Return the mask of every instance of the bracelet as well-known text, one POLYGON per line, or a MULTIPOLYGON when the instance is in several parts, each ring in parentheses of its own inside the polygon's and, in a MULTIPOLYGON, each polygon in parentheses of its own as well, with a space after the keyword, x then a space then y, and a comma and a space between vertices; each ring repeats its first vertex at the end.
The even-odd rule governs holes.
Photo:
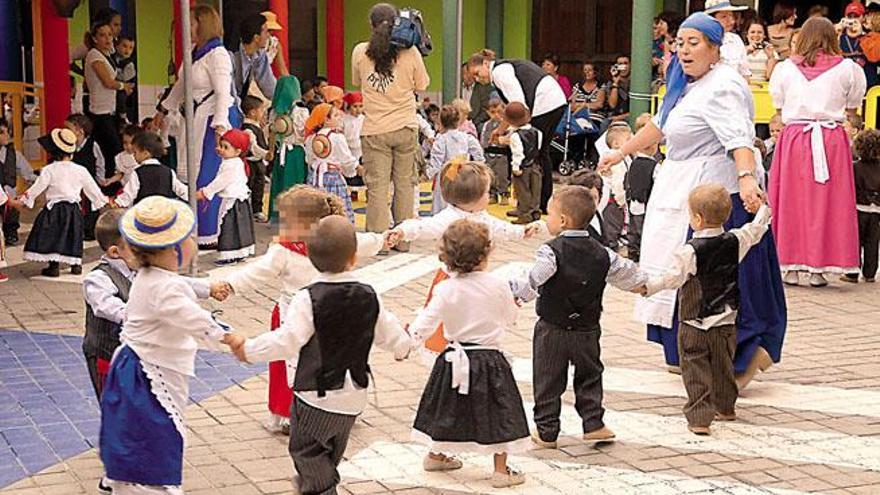
POLYGON ((739 171, 737 174, 737 179, 740 180, 746 177, 748 177, 755 178, 755 174, 751 171, 743 170, 744 171, 739 171))

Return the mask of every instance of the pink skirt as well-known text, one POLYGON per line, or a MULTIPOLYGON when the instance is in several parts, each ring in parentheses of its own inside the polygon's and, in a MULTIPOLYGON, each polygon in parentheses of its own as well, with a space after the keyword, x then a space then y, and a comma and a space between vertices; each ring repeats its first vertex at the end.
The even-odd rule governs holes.
POLYGON ((831 129, 822 128, 830 178, 824 185, 814 180, 810 132, 804 132, 804 124, 790 124, 785 127, 779 138, 770 171, 769 200, 773 211, 772 228, 776 243, 780 266, 783 271, 794 270, 818 272, 857 272, 860 261, 852 155, 849 140, 842 126, 831 129))

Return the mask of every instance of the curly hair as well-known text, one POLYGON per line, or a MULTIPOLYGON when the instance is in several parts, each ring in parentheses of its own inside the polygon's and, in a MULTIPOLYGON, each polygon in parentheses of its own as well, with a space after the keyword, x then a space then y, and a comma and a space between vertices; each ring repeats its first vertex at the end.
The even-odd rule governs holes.
POLYGON ((307 185, 297 185, 279 195, 276 202, 279 213, 286 217, 301 219, 311 224, 318 222, 322 218, 332 215, 345 215, 344 203, 340 198, 307 185))
POLYGON ((366 52, 369 59, 374 62, 376 72, 387 77, 391 76, 399 54, 398 47, 391 44, 391 34, 394 21, 398 14, 398 9, 389 3, 377 3, 370 11, 370 20, 372 28, 372 34, 366 52))
POLYGON ((865 129, 857 134, 854 140, 854 152, 863 163, 880 164, 880 131, 873 129, 865 129))
POLYGON ((440 251, 439 260, 445 264, 449 271, 462 274, 474 272, 488 257, 492 248, 489 230, 486 225, 465 219, 461 219, 452 223, 443 234, 440 243, 440 251))

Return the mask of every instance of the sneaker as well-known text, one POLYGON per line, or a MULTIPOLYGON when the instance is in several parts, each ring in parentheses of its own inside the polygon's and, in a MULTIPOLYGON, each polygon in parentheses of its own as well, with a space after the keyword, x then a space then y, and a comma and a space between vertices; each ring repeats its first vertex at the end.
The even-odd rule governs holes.
POLYGON ((254 215, 254 220, 259 223, 267 223, 269 220, 267 215, 261 212, 254 215))
POLYGON ((526 478, 524 473, 511 469, 509 466, 506 473, 493 472, 491 480, 491 484, 493 488, 504 488, 519 485, 525 483, 526 478))
POLYGON ((750 362, 747 367, 746 371, 740 375, 737 375, 735 379, 740 392, 744 390, 758 372, 764 372, 772 366, 773 362, 771 357, 767 351, 762 347, 758 346, 750 362))
POLYGON ((536 429, 531 432, 531 439, 534 444, 542 448, 547 449, 553 449, 557 448, 557 441, 545 441, 541 439, 539 434, 536 429))
POLYGON ((612 442, 615 440, 616 436, 613 431, 606 426, 600 428, 584 434, 582 438, 588 443, 597 444, 612 442))
POLYGON ((463 464, 458 458, 442 455, 442 458, 435 458, 427 454, 423 460, 423 469, 427 472, 438 472, 456 470, 461 468, 463 464))
POLYGON ((499 205, 504 206, 508 206, 509 204, 509 196, 504 194, 502 194, 500 198, 499 205))
POLYGON ((0 283, 3 283, 8 281, 9 279, 8 275, 4 274, 5 273, 0 273, 0 283))
POLYGON ((518 210, 514 209, 515 210, 510 210, 505 213, 506 216, 514 218, 522 216, 521 215, 521 214, 518 210))
POLYGON ((702 436, 706 436, 710 435, 711 431, 708 426, 696 426, 688 425, 688 430, 697 435, 702 436))
POLYGON ((828 281, 825 278, 822 273, 811 273, 809 283, 811 287, 824 287, 828 285, 828 281))
POLYGON ((55 278, 60 276, 60 270, 57 264, 55 265, 51 265, 41 270, 41 275, 47 277, 51 277, 55 278))
POLYGON ((858 283, 859 278, 857 274, 843 274, 839 279, 840 281, 850 283, 858 283))
POLYGON ((735 421, 737 420, 737 416, 735 412, 727 414, 719 412, 716 412, 714 419, 717 421, 725 421, 723 422, 735 421))
POLYGON ((70 268, 70 273, 73 275, 81 275, 82 273, 82 265, 71 265, 70 268))
POLYGON ((102 477, 99 481, 97 488, 98 492, 105 495, 112 494, 112 489, 109 484, 109 480, 105 477, 102 477))
POLYGON ((799 283, 799 272, 791 270, 785 273, 783 278, 783 282, 788 285, 797 286, 799 283))

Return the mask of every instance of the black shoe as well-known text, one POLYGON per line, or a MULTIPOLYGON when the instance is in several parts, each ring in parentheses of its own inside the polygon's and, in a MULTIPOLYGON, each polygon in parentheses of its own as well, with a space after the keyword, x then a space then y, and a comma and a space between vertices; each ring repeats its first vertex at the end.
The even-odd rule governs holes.
POLYGON ((112 488, 105 483, 107 478, 103 477, 99 480, 99 482, 97 488, 98 492, 105 495, 112 494, 112 488))
POLYGON ((50 265, 42 270, 41 274, 46 277, 60 277, 60 271, 59 267, 57 263, 50 263, 50 265))
POLYGON ((244 258, 236 258, 234 259, 227 259, 223 260, 217 259, 219 260, 214 261, 214 264, 218 266, 224 266, 236 264, 242 261, 243 261, 244 258))
POLYGON ((70 268, 70 273, 73 275, 81 275, 82 273, 82 265, 71 265, 70 268))
POLYGON ((11 246, 16 246, 19 242, 19 238, 17 234, 15 235, 11 235, 5 236, 5 240, 6 246, 13 247, 11 246))

